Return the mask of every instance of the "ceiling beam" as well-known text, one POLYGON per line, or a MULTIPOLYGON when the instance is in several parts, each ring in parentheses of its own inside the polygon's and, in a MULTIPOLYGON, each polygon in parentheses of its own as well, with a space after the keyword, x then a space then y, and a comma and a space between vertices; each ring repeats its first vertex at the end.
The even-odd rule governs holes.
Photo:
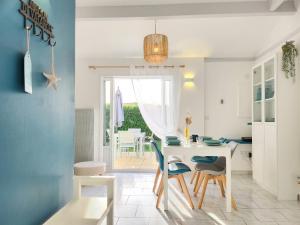
POLYGON ((285 1, 286 0, 269 0, 270 8, 271 11, 274 11, 278 9, 285 1))
MULTIPOLYGON (((202 16, 206 17, 211 16, 236 16, 263 15, 286 14, 290 14, 297 11, 293 0, 283 1, 279 6, 277 2, 275 9, 271 12, 270 7, 270 2, 266 1, 235 2, 222 2, 224 3, 209 2, 190 4, 180 4, 158 5, 125 6, 105 6, 83 7, 78 7, 76 10, 76 15, 77 19, 93 19, 120 18, 156 18, 186 16, 202 16)), ((275 0, 280 1, 282 0, 275 0)))

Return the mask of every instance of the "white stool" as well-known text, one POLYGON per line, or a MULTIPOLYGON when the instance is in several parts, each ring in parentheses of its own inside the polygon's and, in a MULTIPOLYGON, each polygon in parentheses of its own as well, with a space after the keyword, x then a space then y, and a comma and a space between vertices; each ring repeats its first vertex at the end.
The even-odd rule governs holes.
POLYGON ((84 162, 79 162, 75 164, 74 165, 74 174, 77 176, 90 176, 101 175, 105 173, 106 165, 105 163, 92 161, 88 161, 84 162))

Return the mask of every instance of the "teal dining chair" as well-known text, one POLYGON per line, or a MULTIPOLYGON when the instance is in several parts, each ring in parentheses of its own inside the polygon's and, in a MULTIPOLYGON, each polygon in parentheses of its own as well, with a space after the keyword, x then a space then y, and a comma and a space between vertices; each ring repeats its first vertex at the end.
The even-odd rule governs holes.
MULTIPOLYGON (((183 174, 191 171, 191 169, 185 164, 181 162, 175 162, 173 163, 169 163, 168 166, 168 177, 169 179, 174 178, 176 178, 179 182, 181 188, 191 208, 194 209, 194 205, 193 203, 186 184, 183 174)), ((164 164, 164 160, 165 160, 163 155, 159 149, 156 142, 155 141, 151 141, 151 145, 152 145, 158 160, 161 176, 162 174, 160 181, 158 189, 158 196, 156 204, 156 208, 159 208, 160 203, 164 188, 163 182, 164 164)))
MULTIPOLYGON (((211 179, 217 180, 219 184, 222 196, 225 197, 226 179, 226 158, 224 157, 218 157, 218 158, 214 163, 210 164, 206 164, 200 163, 195 166, 195 170, 200 172, 201 173, 201 177, 199 179, 197 187, 195 191, 195 196, 196 196, 199 189, 203 182, 203 184, 202 191, 200 200, 197 208, 201 209, 203 202, 207 186, 208 181, 211 179)), ((238 143, 232 141, 227 144, 231 151, 231 157, 232 157, 238 145, 238 143)), ((232 206, 236 211, 237 209, 237 205, 235 200, 232 196, 231 202, 232 200, 232 206)))
MULTIPOLYGON (((158 163, 157 170, 156 168, 156 173, 153 186, 152 190, 156 195, 158 194, 157 189, 158 188, 157 185, 160 175, 161 177, 161 172, 160 168, 159 163, 158 163)), ((181 162, 182 161, 179 157, 173 156, 169 156, 168 161, 169 165, 171 163, 181 162)), ((151 146, 153 146, 152 149, 155 153, 157 163, 158 161, 159 162, 159 159, 158 155, 156 154, 155 150, 161 151, 157 143, 155 142, 156 143, 155 146, 150 142, 151 146)), ((180 184, 179 180, 178 183, 180 184)))
MULTIPOLYGON (((215 162, 218 158, 217 156, 193 156, 191 159, 192 162, 196 164, 200 164, 202 163, 207 164, 211 164, 215 162)), ((194 192, 195 190, 197 185, 197 181, 198 181, 200 177, 200 173, 199 172, 195 170, 192 176, 190 183, 193 184, 193 183, 196 177, 196 182, 194 188, 194 192)), ((222 137, 218 139, 221 143, 225 143, 226 139, 222 137)), ((214 179, 214 183, 216 183, 215 181, 214 179)))

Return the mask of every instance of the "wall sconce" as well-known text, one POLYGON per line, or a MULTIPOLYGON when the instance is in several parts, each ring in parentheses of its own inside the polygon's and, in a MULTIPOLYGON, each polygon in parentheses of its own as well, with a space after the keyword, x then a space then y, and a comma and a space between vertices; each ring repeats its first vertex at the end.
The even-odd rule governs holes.
POLYGON ((195 86, 194 81, 194 74, 190 72, 188 72, 184 74, 184 87, 186 88, 190 88, 190 89, 194 87, 195 86))

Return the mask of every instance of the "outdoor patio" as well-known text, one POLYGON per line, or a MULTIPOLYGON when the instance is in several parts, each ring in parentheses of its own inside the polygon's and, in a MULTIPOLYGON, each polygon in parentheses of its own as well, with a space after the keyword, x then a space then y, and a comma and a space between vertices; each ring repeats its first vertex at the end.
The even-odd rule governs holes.
POLYGON ((155 170, 157 166, 157 163, 155 157, 155 153, 153 152, 144 152, 144 155, 142 155, 139 157, 137 157, 135 152, 129 152, 127 153, 122 153, 122 155, 118 156, 115 161, 114 164, 114 169, 126 169, 131 170, 129 169, 140 170, 155 170))

